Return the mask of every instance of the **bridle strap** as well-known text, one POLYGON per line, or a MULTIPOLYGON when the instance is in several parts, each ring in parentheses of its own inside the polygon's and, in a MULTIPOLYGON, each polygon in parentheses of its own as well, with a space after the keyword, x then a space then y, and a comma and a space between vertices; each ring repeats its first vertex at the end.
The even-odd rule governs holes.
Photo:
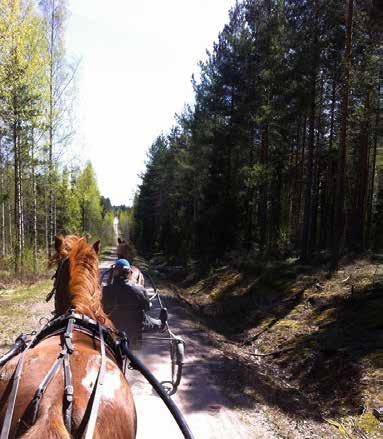
POLYGON ((48 303, 55 294, 57 290, 58 285, 61 277, 62 271, 64 264, 68 259, 69 261, 68 257, 65 257, 65 258, 61 260, 54 275, 53 274, 52 280, 54 277, 54 284, 52 289, 47 295, 45 300, 47 301, 48 303))
POLYGON ((106 364, 105 345, 103 331, 103 327, 99 324, 100 350, 101 358, 101 362, 97 380, 95 387, 93 400, 91 404, 91 411, 87 425, 85 435, 85 439, 92 439, 94 433, 99 407, 103 384, 106 364))

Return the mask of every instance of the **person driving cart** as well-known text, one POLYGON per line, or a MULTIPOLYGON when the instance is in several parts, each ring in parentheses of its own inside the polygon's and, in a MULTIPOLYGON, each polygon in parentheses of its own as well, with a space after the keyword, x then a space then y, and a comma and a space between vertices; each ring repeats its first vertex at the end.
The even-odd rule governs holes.
MULTIPOLYGON (((109 292, 115 295, 125 294, 137 304, 138 308, 142 310, 143 316, 143 332, 151 332, 164 331, 166 324, 166 313, 161 312, 160 319, 152 318, 147 312, 150 310, 151 304, 148 294, 145 288, 130 280, 131 266, 128 260, 124 259, 118 259, 113 267, 112 278, 112 285, 105 287, 106 289, 111 288, 114 290, 109 292)), ((108 291, 103 290, 108 295, 108 291)))

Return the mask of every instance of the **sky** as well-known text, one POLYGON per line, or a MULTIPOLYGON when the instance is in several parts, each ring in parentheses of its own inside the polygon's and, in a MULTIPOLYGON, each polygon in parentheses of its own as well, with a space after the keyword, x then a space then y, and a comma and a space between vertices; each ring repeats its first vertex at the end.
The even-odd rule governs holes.
POLYGON ((76 130, 73 146, 83 162, 90 160, 94 167, 101 194, 110 198, 114 205, 131 204, 134 193, 140 181, 139 175, 144 171, 147 150, 158 135, 169 130, 174 123, 174 114, 182 112, 185 103, 193 103, 193 93, 191 83, 191 75, 198 72, 198 62, 206 58, 206 49, 210 49, 228 19, 228 11, 236 0, 108 0, 68 0, 69 15, 66 32, 67 56, 81 60, 76 80, 78 92, 75 108, 76 130))

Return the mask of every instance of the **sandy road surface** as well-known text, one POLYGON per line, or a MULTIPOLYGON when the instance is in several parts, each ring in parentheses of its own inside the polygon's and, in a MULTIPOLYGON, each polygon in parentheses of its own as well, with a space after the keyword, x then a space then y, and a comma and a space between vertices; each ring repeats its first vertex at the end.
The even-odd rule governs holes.
MULTIPOLYGON (((196 439, 231 438, 276 438, 281 436, 274 433, 261 413, 252 415, 251 421, 243 419, 240 411, 234 408, 232 403, 225 395, 218 382, 214 378, 215 372, 224 364, 220 353, 212 347, 206 334, 201 330, 193 317, 175 298, 165 297, 164 301, 169 311, 169 323, 172 330, 178 335, 182 336, 186 344, 186 355, 183 378, 177 393, 173 398, 188 422, 196 439)), ((151 437, 166 438, 179 438, 183 437, 171 415, 163 403, 138 371, 128 371, 127 377, 131 384, 138 413, 138 438, 142 439, 151 437)), ((144 340, 142 348, 135 352, 160 381, 170 380, 170 359, 168 341, 144 340)), ((158 315, 158 308, 153 307, 151 312, 154 316, 158 315)), ((102 270, 109 266, 110 262, 103 262, 101 266, 102 270)))

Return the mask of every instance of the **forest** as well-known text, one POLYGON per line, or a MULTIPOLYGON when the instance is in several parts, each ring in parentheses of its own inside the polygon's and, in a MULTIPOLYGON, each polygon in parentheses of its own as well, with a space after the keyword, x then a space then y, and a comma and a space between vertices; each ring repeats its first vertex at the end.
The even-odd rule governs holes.
POLYGON ((383 35, 383 0, 233 0, 224 26, 216 27, 224 2, 53 0, 0 0, 0 369, 0 437, 23 435, 41 437, 40 431, 62 437, 92 436, 92 424, 98 437, 122 437, 132 396, 137 403, 136 437, 173 437, 171 419, 154 404, 173 401, 192 427, 196 437, 297 438, 383 438, 382 352, 383 274, 383 35), (179 100, 175 78, 180 79, 179 54, 195 59, 186 47, 188 39, 198 47, 205 26, 219 34, 190 79, 194 97, 176 114, 174 124, 156 135, 174 95, 179 100), (118 266, 116 233, 136 246, 138 257, 118 266), (138 379, 139 364, 128 353, 136 351, 167 394, 153 392, 153 382, 138 379), (130 199, 136 165, 147 147, 146 165, 131 206, 112 204, 130 199), (87 68, 79 72, 80 61, 71 58, 71 40, 84 52, 87 68), (76 234, 90 242, 101 240, 101 248, 73 237, 64 242, 58 235, 76 234), (90 157, 81 157, 79 139, 94 139, 87 145, 90 157), (92 396, 82 405, 78 385, 92 396), (171 400, 175 378, 182 396, 171 400), (96 168, 101 181, 112 191, 106 195, 97 182, 96 168), (102 396, 102 378, 113 391, 102 396), (83 108, 86 114, 79 126, 75 117, 83 108), (191 6, 199 11, 192 19, 185 11, 191 6), (116 388, 112 387, 119 366, 122 372, 116 388), (130 322, 137 322, 137 340, 131 330, 130 322), (70 345, 73 330, 84 329, 70 345), (174 91, 164 85, 164 76, 170 78, 174 91), (94 97, 82 106, 79 97, 94 97), (172 381, 163 381, 163 372, 170 373, 172 381), (88 335, 100 342, 90 347, 88 335), (105 356, 107 346, 117 361, 105 356), (105 429, 105 416, 115 416, 105 429), (167 99, 155 97, 160 88, 167 99), (184 30, 185 19, 194 32, 184 30), (177 372, 185 366, 182 382, 177 372), (133 384, 130 392, 123 376, 133 384), (84 366, 99 363, 98 370, 84 366), (149 411, 154 422, 146 422, 149 411))
POLYGON ((381 19, 377 1, 301 0, 244 0, 236 3, 230 12, 230 18, 192 80, 195 102, 185 107, 170 131, 160 134, 149 149, 146 169, 134 205, 134 235, 140 248, 147 253, 161 252, 167 257, 183 263, 198 259, 212 262, 226 255, 241 255, 267 259, 294 256, 308 263, 321 256, 335 269, 342 254, 381 250, 383 246, 383 165, 381 109, 383 105, 383 52, 381 19))
POLYGON ((102 239, 105 245, 113 243, 112 228, 115 212, 109 200, 100 196, 95 173, 90 162, 83 166, 77 165, 70 147, 74 132, 73 113, 73 103, 76 95, 75 80, 77 64, 69 60, 65 52, 65 23, 67 12, 65 1, 43 0, 36 2, 17 0, 0 0, 0 228, 0 279, 15 275, 22 276, 46 271, 46 260, 50 256, 52 239, 58 233, 76 233, 102 239))

